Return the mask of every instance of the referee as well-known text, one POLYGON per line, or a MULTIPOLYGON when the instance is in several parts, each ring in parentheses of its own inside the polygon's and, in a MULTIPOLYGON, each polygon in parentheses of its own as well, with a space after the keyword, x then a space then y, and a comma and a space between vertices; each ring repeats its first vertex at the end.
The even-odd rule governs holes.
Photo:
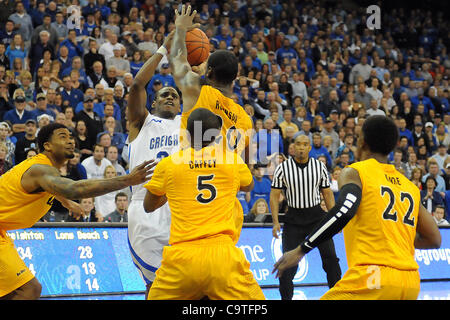
MULTIPOLYGON (((288 205, 288 209, 285 215, 282 237, 282 246, 283 252, 290 251, 298 246, 321 220, 325 214, 320 205, 321 201, 320 193, 322 194, 327 209, 330 210, 335 204, 333 193, 330 188, 330 183, 327 169, 323 163, 308 156, 311 149, 310 139, 305 135, 299 135, 294 141, 294 156, 278 165, 274 173, 270 197, 270 204, 273 221, 273 237, 278 238, 280 227, 278 216, 280 194, 284 189, 288 205)), ((322 266, 327 275, 328 288, 332 288, 341 277, 341 271, 336 254, 333 240, 331 239, 318 246, 322 261, 322 266)), ((293 296, 293 279, 297 271, 298 265, 285 271, 279 279, 280 285, 280 292, 282 300, 291 300, 293 296)))

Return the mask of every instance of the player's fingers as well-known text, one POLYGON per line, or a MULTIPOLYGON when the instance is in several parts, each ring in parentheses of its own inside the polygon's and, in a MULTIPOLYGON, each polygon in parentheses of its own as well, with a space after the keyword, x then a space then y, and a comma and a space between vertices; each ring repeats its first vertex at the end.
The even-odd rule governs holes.
POLYGON ((190 16, 191 12, 191 8, 192 9, 190 5, 187 7, 186 14, 188 16, 190 16))
POLYGON ((278 268, 281 261, 281 259, 277 261, 274 265, 272 272, 273 274, 276 270, 277 271, 278 268))
POLYGON ((143 163, 142 163, 136 168, 141 169, 142 169, 155 162, 154 161, 153 159, 151 160, 144 161, 143 163))
POLYGON ((182 8, 181 15, 185 15, 186 10, 186 6, 184 5, 182 5, 182 8))
POLYGON ((194 18, 196 16, 197 12, 195 9, 192 13, 192 18, 194 18))

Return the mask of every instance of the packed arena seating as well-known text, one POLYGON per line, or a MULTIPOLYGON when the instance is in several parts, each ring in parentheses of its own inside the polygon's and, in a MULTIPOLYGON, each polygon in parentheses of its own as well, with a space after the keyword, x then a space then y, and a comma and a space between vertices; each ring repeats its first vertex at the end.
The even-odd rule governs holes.
MULTIPOLYGON (((449 40, 449 21, 441 8, 390 7, 381 3, 380 29, 368 28, 370 15, 365 9, 372 3, 357 4, 352 1, 231 0, 227 1, 190 1, 198 13, 195 19, 209 38, 211 51, 225 49, 234 52, 240 63, 239 75, 235 82, 233 99, 241 105, 252 118, 256 132, 253 141, 257 148, 253 169, 255 188, 251 193, 238 193, 247 222, 258 221, 256 215, 270 212, 269 200, 271 176, 276 165, 293 154, 292 141, 300 134, 309 135, 312 145, 311 156, 323 160, 329 171, 332 189, 337 194, 337 179, 342 168, 355 160, 356 143, 365 119, 373 114, 383 114, 394 119, 399 129, 401 138, 396 149, 390 156, 391 163, 422 189, 424 205, 432 212, 443 206, 446 214, 437 222, 444 225, 450 211, 450 160, 448 153, 450 142, 450 116, 449 93, 450 61, 448 54, 449 40), (256 201, 261 198, 266 200, 265 210, 256 208, 256 201), (428 192, 436 194, 432 201, 427 201, 428 192)), ((2 0, 0 7, 0 175, 37 152, 36 134, 41 127, 52 122, 63 123, 74 132, 77 143, 77 156, 63 168, 61 174, 77 180, 96 176, 90 172, 89 159, 96 153, 95 144, 103 146, 105 154, 100 156, 105 175, 124 174, 127 169, 127 126, 126 111, 129 91, 134 77, 142 65, 162 45, 164 38, 174 27, 174 12, 180 3, 163 0, 54 0, 2 0), (82 113, 84 104, 94 102, 95 119, 84 119, 82 113), (111 164, 116 172, 106 173, 111 164)), ((156 74, 147 86, 149 111, 156 90, 164 86, 175 85, 167 56, 161 61, 156 74)), ((114 193, 85 203, 97 212, 95 220, 102 221, 114 210, 114 193)), ((69 213, 57 200, 42 221, 70 221, 69 213)))

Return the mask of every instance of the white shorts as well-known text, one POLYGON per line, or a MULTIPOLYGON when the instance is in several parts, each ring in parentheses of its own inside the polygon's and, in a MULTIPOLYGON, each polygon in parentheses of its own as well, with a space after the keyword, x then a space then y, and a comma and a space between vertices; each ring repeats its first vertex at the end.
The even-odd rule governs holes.
POLYGON ((168 203, 151 213, 146 213, 143 207, 143 200, 132 200, 128 209, 128 242, 132 258, 142 277, 146 284, 152 283, 155 278, 155 272, 161 265, 163 247, 168 245, 170 230, 170 223, 171 217, 168 203))

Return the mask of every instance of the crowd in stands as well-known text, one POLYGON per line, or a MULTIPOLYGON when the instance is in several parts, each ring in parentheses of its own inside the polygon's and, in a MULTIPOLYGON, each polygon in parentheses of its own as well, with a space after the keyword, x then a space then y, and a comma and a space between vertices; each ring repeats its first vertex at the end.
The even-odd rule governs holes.
MULTIPOLYGON (((257 148, 257 163, 252 170, 256 186, 251 193, 238 193, 248 222, 257 221, 258 214, 270 212, 269 198, 272 173, 275 165, 293 155, 293 141, 300 134, 309 136, 312 147, 310 155, 323 161, 329 170, 332 190, 337 194, 337 179, 342 168, 355 161, 356 143, 365 119, 370 116, 381 114, 392 118, 398 126, 401 138, 396 149, 389 157, 391 163, 421 189, 422 202, 440 225, 445 224, 450 210, 450 116, 449 93, 450 61, 448 54, 449 40, 449 21, 442 10, 399 8, 381 12, 381 29, 368 29, 366 7, 344 7, 341 2, 278 0, 245 0, 211 1, 205 0, 189 2, 198 12, 195 18, 210 40, 210 50, 226 49, 234 52, 240 62, 239 75, 234 84, 233 98, 252 118, 256 132, 253 141, 257 148)), ((174 28, 174 12, 179 2, 158 0, 0 0, 0 150, 0 175, 37 152, 36 135, 40 128, 51 122, 63 123, 74 132, 77 146, 76 155, 61 170, 62 175, 75 180, 123 175, 127 169, 127 125, 126 112, 129 90, 135 76, 143 64, 162 44, 165 36, 174 28), (81 15, 79 21, 74 18, 73 5, 80 9, 81 15)), ((75 219, 57 200, 42 221, 125 221, 130 192, 126 189, 102 197, 81 200, 82 205, 91 210, 91 215, 75 219)), ((147 87, 149 111, 156 91, 164 86, 175 86, 168 59, 164 57, 147 87)))

